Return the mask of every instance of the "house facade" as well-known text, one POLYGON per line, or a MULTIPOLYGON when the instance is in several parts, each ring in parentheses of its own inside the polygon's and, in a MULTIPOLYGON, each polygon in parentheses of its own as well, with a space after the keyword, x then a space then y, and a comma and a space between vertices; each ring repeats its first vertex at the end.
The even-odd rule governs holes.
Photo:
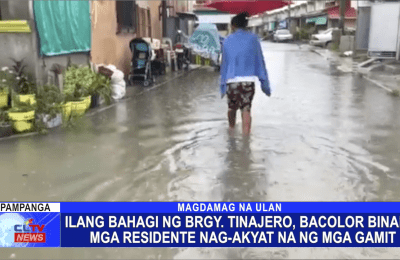
MULTIPOLYGON (((330 28, 339 26, 340 13, 339 12, 339 0, 305 0, 303 1, 294 1, 291 5, 278 9, 266 12, 262 14, 263 20, 263 30, 273 31, 277 29, 288 29, 294 34, 299 28, 308 27, 314 27, 316 32, 330 28)), ((345 25, 346 28, 355 28, 357 15, 356 9, 357 5, 357 1, 346 0, 345 25)), ((251 19, 257 20, 258 16, 251 19)))
MULTIPOLYGON (((89 52, 82 52, 70 53, 63 55, 41 55, 40 37, 36 27, 34 3, 32 0, 26 1, 19 1, 5 0, 0 2, 0 12, 1 22, 10 21, 16 21, 25 22, 27 29, 22 32, 17 30, 11 30, 0 26, 0 42, 3 51, 0 54, 0 66, 12 66, 13 64, 10 58, 17 60, 22 60, 26 66, 25 72, 36 80, 38 84, 44 84, 48 82, 49 76, 53 75, 51 72, 54 64, 59 64, 64 67, 69 63, 81 64, 88 63, 90 57, 89 52)), ((36 17, 40 20, 42 17, 36 17)))
MULTIPOLYGON (((125 74, 129 73, 131 56, 129 42, 135 37, 145 37, 162 40, 163 36, 161 1, 108 1, 104 0, 92 1, 35 1, 31 0, 25 1, 5 0, 0 2, 0 43, 4 51, 0 53, 0 67, 14 65, 10 59, 23 60, 27 66, 26 71, 40 84, 46 84, 54 73, 52 73, 54 66, 65 67, 69 64, 88 64, 92 62, 98 64, 113 64, 125 74), (16 21, 11 30, 9 25, 5 21, 16 21), (48 16, 49 9, 55 15, 48 16), (72 30, 74 35, 67 35, 72 30), (70 27, 67 31, 63 26, 70 27), (51 26, 43 26, 47 23, 51 26), (78 28, 73 24, 79 24, 78 28), (69 24, 64 21, 71 21, 69 24)), ((191 11, 193 4, 189 1, 167 0, 168 9, 167 18, 177 18, 179 13, 191 11)))
POLYGON ((137 37, 146 37, 162 39, 162 22, 159 18, 159 12, 158 7, 162 1, 92 1, 91 11, 92 23, 92 43, 91 58, 93 63, 100 64, 112 64, 125 73, 129 73, 131 54, 129 46, 130 41, 137 37))
POLYGON ((233 15, 229 14, 230 13, 221 12, 213 8, 206 7, 205 5, 211 2, 213 2, 209 0, 196 0, 195 2, 194 0, 193 12, 197 15, 198 19, 198 21, 196 21, 196 24, 205 23, 211 23, 216 25, 220 34, 224 36, 228 35, 231 31, 231 25, 230 25, 233 15))
MULTIPOLYGON (((130 69, 131 53, 129 46, 129 42, 136 37, 162 40, 163 36, 162 5, 162 0, 144 1, 113 1, 99 0, 93 1, 91 9, 92 13, 92 50, 91 52, 92 62, 98 64, 114 64, 118 69, 122 70, 126 75, 130 69)), ((181 15, 192 11, 193 5, 192 1, 166 0, 167 12, 167 37, 173 38, 177 30, 181 28, 188 28, 188 21, 180 16, 181 15)), ((185 33, 189 32, 185 29, 185 33)))

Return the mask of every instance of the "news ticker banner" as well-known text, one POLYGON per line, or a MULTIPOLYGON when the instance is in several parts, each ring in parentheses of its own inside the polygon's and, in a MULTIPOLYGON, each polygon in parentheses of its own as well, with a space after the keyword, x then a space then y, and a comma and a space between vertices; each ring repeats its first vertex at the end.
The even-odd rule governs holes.
POLYGON ((400 247, 400 202, 193 202, 113 202, 11 203, 0 203, 0 247, 400 247))

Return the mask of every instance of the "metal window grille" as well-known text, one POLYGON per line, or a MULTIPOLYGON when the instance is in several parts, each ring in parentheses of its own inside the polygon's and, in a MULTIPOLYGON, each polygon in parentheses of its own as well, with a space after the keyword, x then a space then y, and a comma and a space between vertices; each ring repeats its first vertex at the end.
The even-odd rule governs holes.
POLYGON ((117 33, 125 32, 126 33, 136 33, 137 21, 136 6, 135 1, 127 1, 117 0, 116 3, 116 8, 117 24, 118 28, 117 29, 117 33))

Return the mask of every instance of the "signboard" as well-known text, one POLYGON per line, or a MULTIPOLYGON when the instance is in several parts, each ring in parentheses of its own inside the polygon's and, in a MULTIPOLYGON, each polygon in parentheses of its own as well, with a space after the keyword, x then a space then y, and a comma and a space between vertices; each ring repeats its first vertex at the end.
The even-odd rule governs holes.
POLYGON ((287 28, 287 21, 285 20, 279 22, 279 27, 282 28, 287 28))
POLYGON ((327 18, 326 16, 322 16, 320 17, 316 17, 308 18, 306 19, 306 23, 315 23, 317 25, 325 25, 327 22, 327 18))

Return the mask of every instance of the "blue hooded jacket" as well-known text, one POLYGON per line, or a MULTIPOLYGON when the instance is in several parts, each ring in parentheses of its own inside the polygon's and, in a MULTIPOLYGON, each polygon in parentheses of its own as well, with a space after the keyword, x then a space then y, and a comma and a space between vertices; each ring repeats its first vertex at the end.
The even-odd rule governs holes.
POLYGON ((268 76, 259 38, 255 34, 239 29, 224 40, 222 48, 221 80, 220 86, 221 96, 222 98, 226 94, 227 86, 227 80, 232 79, 238 76, 257 76, 261 83, 262 90, 265 94, 270 95, 270 86, 268 76))

